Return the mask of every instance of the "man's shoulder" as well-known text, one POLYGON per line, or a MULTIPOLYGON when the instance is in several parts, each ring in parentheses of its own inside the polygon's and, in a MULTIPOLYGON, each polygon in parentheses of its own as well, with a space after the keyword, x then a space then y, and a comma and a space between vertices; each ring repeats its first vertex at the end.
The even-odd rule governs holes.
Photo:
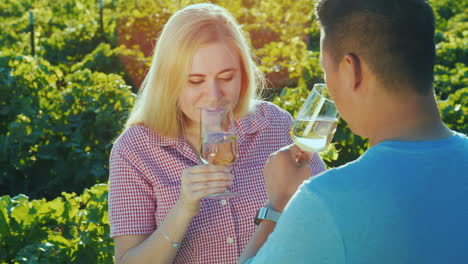
POLYGON ((364 155, 362 155, 362 156, 355 160, 336 167, 330 168, 318 175, 308 180, 309 181, 315 181, 319 182, 326 181, 324 182, 331 181, 338 181, 342 180, 341 177, 345 177, 345 175, 349 175, 366 168, 367 167, 367 163, 364 157, 364 155))
POLYGON ((304 188, 313 193, 319 194, 325 197, 329 197, 331 198, 340 194, 348 193, 350 189, 354 189, 357 187, 365 186, 372 175, 372 162, 361 157, 354 161, 352 161, 337 167, 328 169, 320 174, 309 179, 304 182, 304 188))
MULTIPOLYGON (((468 136, 464 134, 458 132, 454 132, 454 136, 456 141, 458 141, 465 146, 467 146, 468 144, 468 136)), ((468 151, 468 149, 465 150, 468 151)))
POLYGON ((419 170, 426 170, 428 167, 441 169, 447 172, 447 168, 444 164, 453 163, 456 168, 465 168, 468 161, 468 139, 466 135, 456 133, 452 137, 432 142, 385 142, 369 148, 359 158, 338 167, 332 168, 306 181, 307 187, 317 190, 341 191, 350 189, 349 186, 360 187, 364 187, 374 183, 380 183, 389 181, 396 178, 415 173, 419 170), (435 159, 439 162, 432 163, 435 159), (428 162, 434 166, 429 166, 428 162), (385 178, 391 175, 391 178, 385 178))
POLYGON ((461 160, 462 163, 465 163, 465 168, 467 167, 468 159, 468 137, 464 134, 460 134, 462 133, 455 132, 454 137, 453 135, 454 141, 453 139, 454 144, 453 151, 448 151, 451 152, 451 156, 455 155, 456 156, 458 155, 461 160))

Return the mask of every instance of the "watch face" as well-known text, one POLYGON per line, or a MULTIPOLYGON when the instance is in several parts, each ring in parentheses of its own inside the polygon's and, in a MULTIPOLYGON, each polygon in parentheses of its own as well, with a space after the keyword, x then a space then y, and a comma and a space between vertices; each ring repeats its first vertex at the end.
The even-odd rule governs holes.
POLYGON ((257 212, 254 222, 258 226, 260 222, 265 219, 276 223, 278 221, 280 214, 280 213, 270 208, 265 207, 261 207, 257 212))
POLYGON ((263 219, 265 219, 266 213, 266 208, 262 207, 263 208, 258 209, 254 222, 256 225, 260 225, 259 224, 263 219))

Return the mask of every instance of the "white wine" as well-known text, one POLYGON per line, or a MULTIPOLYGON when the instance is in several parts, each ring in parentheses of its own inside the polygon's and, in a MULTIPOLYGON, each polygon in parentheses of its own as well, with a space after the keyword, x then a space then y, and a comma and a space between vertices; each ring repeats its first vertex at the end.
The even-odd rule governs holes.
POLYGON ((321 117, 317 117, 311 126, 309 124, 311 120, 303 119, 299 119, 295 120, 291 127, 290 133, 291 137, 295 144, 305 151, 312 152, 318 152, 322 151, 327 147, 331 140, 336 130, 338 120, 337 118, 321 117))
POLYGON ((209 133, 204 135, 202 139, 201 153, 201 157, 204 162, 210 164, 219 165, 223 165, 227 166, 234 162, 237 156, 237 146, 236 135, 228 133, 209 133))

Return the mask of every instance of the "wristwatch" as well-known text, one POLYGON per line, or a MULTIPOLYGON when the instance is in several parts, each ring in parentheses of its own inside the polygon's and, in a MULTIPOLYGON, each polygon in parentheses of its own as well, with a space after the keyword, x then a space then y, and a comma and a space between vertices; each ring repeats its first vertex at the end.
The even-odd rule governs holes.
POLYGON ((258 209, 254 222, 257 225, 259 225, 261 221, 266 220, 272 221, 276 223, 278 221, 281 214, 281 213, 272 209, 268 207, 263 207, 259 209, 258 209))

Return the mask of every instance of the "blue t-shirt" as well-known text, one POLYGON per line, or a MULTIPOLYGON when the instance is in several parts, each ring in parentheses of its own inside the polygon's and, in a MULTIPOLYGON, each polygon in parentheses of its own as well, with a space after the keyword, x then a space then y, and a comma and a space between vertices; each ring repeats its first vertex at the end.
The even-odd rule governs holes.
POLYGON ((341 167, 330 170, 305 182, 299 189, 285 209, 274 231, 255 257, 247 263, 357 263, 361 264, 444 263, 468 263, 468 138, 461 134, 456 134, 450 138, 432 141, 408 142, 386 141, 371 147, 357 160, 341 167))

